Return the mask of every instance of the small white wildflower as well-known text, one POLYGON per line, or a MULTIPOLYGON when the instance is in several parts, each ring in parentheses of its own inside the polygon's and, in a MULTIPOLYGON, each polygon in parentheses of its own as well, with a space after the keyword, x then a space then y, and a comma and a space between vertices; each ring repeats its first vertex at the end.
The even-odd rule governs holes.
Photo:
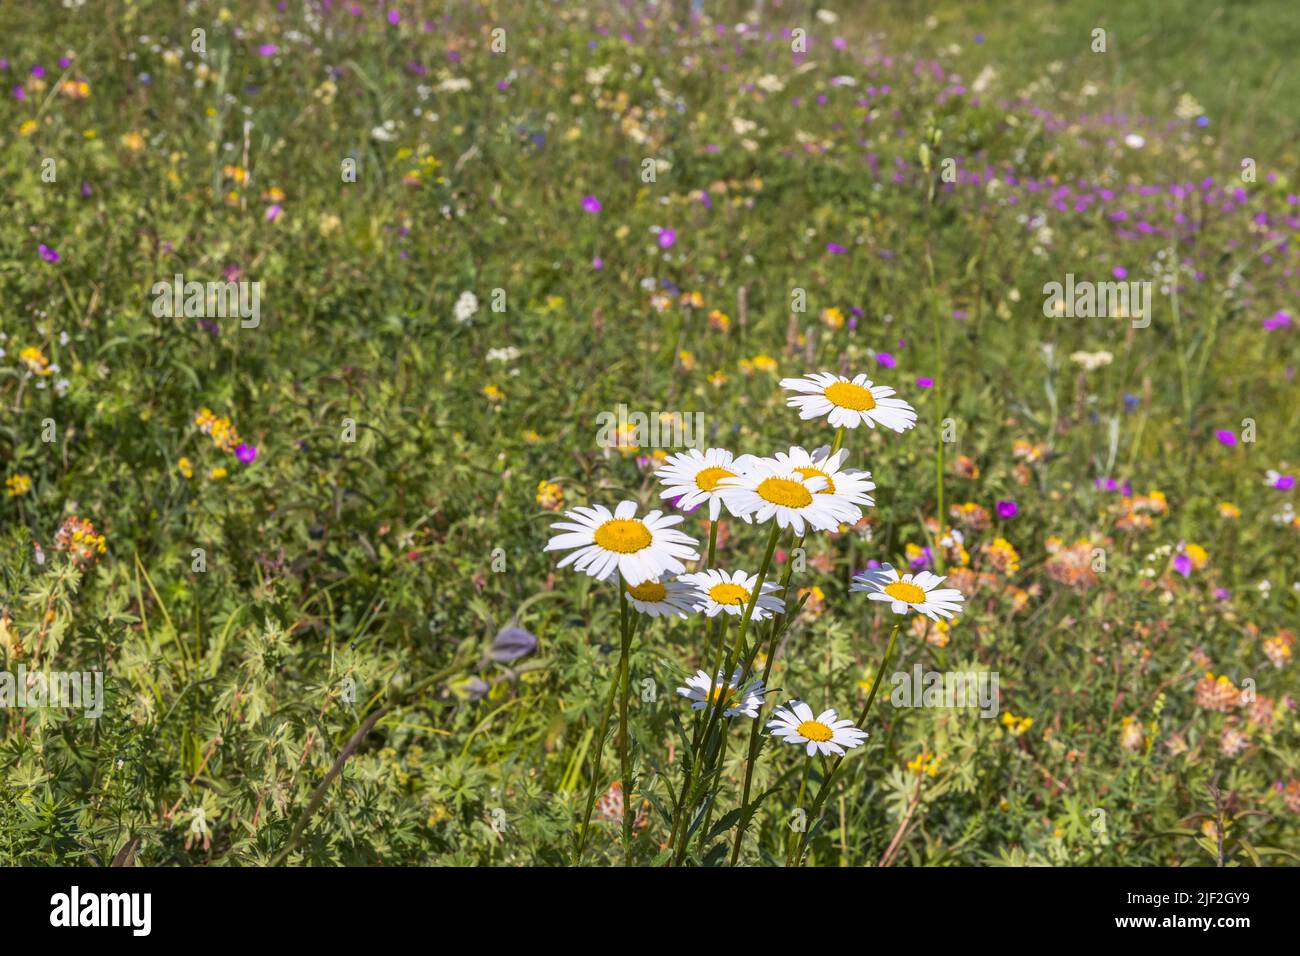
POLYGON ((478 312, 478 300, 473 292, 468 290, 461 293, 454 307, 454 316, 457 322, 465 324, 478 312))

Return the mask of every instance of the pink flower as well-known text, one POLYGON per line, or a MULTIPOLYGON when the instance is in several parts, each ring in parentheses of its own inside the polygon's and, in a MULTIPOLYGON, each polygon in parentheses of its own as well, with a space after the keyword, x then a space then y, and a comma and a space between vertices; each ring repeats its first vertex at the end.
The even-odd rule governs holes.
POLYGON ((236 456, 240 462, 247 464, 255 460, 258 452, 256 447, 241 442, 237 447, 235 451, 236 456))
POLYGON ((266 211, 265 218, 267 222, 276 222, 281 215, 283 211, 282 207, 278 204, 272 204, 266 211))
POLYGON ((595 195, 588 195, 582 199, 582 208, 590 214, 598 214, 602 209, 602 205, 595 195))
POLYGON ((48 262, 53 263, 59 262, 61 257, 57 251, 44 244, 39 244, 39 253, 41 258, 48 262))
POLYGON ((999 500, 996 504, 996 510, 1000 517, 1004 519, 1012 519, 1018 512, 1018 504, 1013 500, 999 500))
POLYGON ((1236 434, 1230 430, 1220 429, 1215 432, 1216 439, 1224 446, 1229 447, 1236 445, 1236 434))
POLYGON ((676 232, 672 229, 661 229, 658 236, 658 243, 661 248, 667 249, 673 246, 676 240, 676 232))

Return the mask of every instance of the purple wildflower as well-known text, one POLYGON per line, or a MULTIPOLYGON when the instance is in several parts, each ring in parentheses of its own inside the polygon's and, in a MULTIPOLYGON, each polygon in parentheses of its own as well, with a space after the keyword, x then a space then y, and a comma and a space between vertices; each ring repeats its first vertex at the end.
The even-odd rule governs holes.
POLYGON ((1018 505, 1014 500, 1009 499, 1005 500, 999 500, 996 504, 996 509, 999 516, 1004 519, 1010 519, 1018 514, 1018 505))

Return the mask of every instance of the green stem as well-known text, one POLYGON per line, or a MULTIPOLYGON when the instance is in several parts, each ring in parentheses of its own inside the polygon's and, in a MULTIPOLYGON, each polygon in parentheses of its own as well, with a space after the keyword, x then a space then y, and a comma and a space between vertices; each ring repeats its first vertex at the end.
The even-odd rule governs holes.
POLYGON ((631 865, 632 826, 634 818, 632 784, 629 754, 630 741, 628 731, 628 699, 630 695, 630 665, 631 631, 626 590, 621 579, 619 583, 620 599, 620 620, 621 642, 620 669, 622 688, 620 703, 620 726, 619 735, 623 801, 623 816, 622 823, 625 867, 631 865))
MULTIPOLYGON (((770 567, 781 529, 777 523, 773 520, 764 556, 748 603, 739 625, 735 641, 727 656, 723 670, 723 680, 729 679, 735 661, 739 658, 750 623, 770 567)), ((692 763, 700 763, 701 756, 708 751, 710 738, 725 708, 726 700, 720 693, 709 712, 709 718, 692 763)), ((689 834, 689 826, 683 832, 677 858, 678 863, 684 858, 689 834)), ((690 792, 683 794, 689 812, 690 792)), ((705 774, 712 768, 711 764, 703 768, 705 774)))
MULTIPOLYGON (((799 845, 798 851, 793 862, 798 866, 807 847, 808 837, 829 793, 835 777, 845 757, 840 755, 835 761, 822 784, 814 801, 807 827, 799 845)), ((891 660, 902 621, 900 620, 894 627, 885 653, 877 672, 863 710, 855 725, 860 729, 864 727, 889 662, 891 660)))
MULTIPOLYGON (((810 756, 805 758, 805 765, 795 806, 796 810, 802 808, 803 801, 806 790, 813 758, 810 756)), ((787 866, 792 865, 792 858, 796 848, 797 832, 792 832, 787 842, 787 866)), ((809 818, 805 818, 804 823, 806 832, 809 818)))
POLYGON ((587 797, 585 811, 574 854, 574 865, 580 864, 595 800, 596 792, 599 783, 601 758, 611 715, 616 690, 621 682, 621 666, 615 669, 606 697, 603 711, 596 737, 596 742, 591 773, 592 777, 587 797))
MULTIPOLYGON (((753 772, 761 739, 760 734, 763 725, 761 705, 760 712, 752 723, 745 767, 741 806, 742 810, 733 844, 731 865, 736 866, 749 819, 748 812, 753 772)), ((806 535, 799 537, 792 550, 781 580, 781 592, 785 607, 781 615, 773 619, 768 637, 768 648, 761 682, 764 690, 768 690, 768 682, 774 663, 778 641, 790 613, 789 583, 793 567, 793 553, 803 547, 806 535)), ((752 663, 752 657, 745 667, 746 676, 752 663)), ((837 443, 842 432, 842 427, 837 434, 837 443)))

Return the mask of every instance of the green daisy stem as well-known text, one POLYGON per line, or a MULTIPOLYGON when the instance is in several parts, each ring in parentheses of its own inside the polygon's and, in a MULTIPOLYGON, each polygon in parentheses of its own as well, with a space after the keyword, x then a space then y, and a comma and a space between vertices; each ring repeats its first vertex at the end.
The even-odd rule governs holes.
MULTIPOLYGON (((699 849, 702 855, 707 843, 707 837, 711 821, 716 804, 716 799, 709 804, 704 819, 700 828, 698 844, 699 849)), ((719 754, 717 760, 717 766, 722 767, 725 763, 725 758, 729 741, 729 727, 725 725, 726 718, 723 718, 724 726, 721 734, 719 754)))
MULTIPOLYGON (((805 760, 797 799, 795 805, 796 809, 801 809, 806 791, 811 767, 814 759, 809 755, 805 760)), ((787 843, 787 867, 792 864, 798 838, 798 831, 792 831, 787 843)), ((810 817, 804 821, 806 831, 810 817)))
POLYGON ((830 454, 833 455, 841 449, 844 432, 844 426, 839 426, 837 429, 836 436, 830 454))
MULTIPOLYGON (((713 520, 710 524, 710 533, 706 568, 712 569, 715 565, 717 529, 717 522, 713 520)), ((710 658, 708 652, 715 642, 713 638, 717 633, 716 620, 710 622, 709 630, 711 638, 706 649, 705 664, 710 658)), ((693 747, 698 746, 699 734, 703 721, 703 714, 700 713, 694 723, 693 747)), ((712 696, 716 688, 716 674, 720 661, 710 671, 710 684, 708 700, 712 700, 712 696)), ((717 643, 718 648, 717 655, 721 653, 722 643, 719 637, 717 643)))
MULTIPOLYGON (((694 774, 699 761, 699 748, 701 735, 707 716, 704 708, 696 712, 689 757, 684 761, 685 767, 683 788, 674 813, 674 820, 668 846, 674 848, 689 802, 687 798, 695 778, 694 774)), ((711 700, 716 681, 716 675, 721 667, 725 636, 718 619, 714 618, 710 623, 709 639, 705 649, 704 664, 712 664, 710 690, 708 700, 711 700)))
MULTIPOLYGON (((814 800, 808 819, 808 823, 793 861, 793 865, 798 866, 806 850, 809 836, 828 795, 837 773, 845 758, 841 755, 833 763, 814 800)), ((892 658, 898 634, 902 625, 901 619, 893 628, 886 650, 876 674, 864 708, 855 725, 860 729, 864 727, 889 662, 892 658)))
MULTIPOLYGON (((741 806, 742 812, 738 823, 731 856, 731 866, 736 865, 749 820, 748 812, 754 766, 756 761, 761 739, 763 709, 760 704, 759 714, 752 723, 745 767, 741 806)), ((802 535, 796 541, 783 573, 781 583, 782 598, 785 602, 785 612, 772 620, 768 640, 768 648, 761 683, 766 691, 773 667, 778 639, 783 630, 785 621, 789 613, 790 601, 788 590, 793 566, 793 552, 801 549, 807 535, 802 535)), ((745 669, 752 665, 752 657, 745 669)))
MULTIPOLYGON (((781 529, 774 519, 772 524, 764 556, 748 603, 739 625, 735 641, 728 654, 723 669, 724 680, 729 679, 734 663, 740 656, 748 629, 771 564, 781 529)), ((724 695, 719 694, 711 709, 700 744, 700 752, 708 754, 710 739, 725 707, 726 701, 724 695)), ((678 852, 678 863, 684 857, 689 835, 689 826, 683 828, 682 838, 678 852)), ((701 777, 714 766, 710 761, 709 766, 704 767, 701 777)), ((683 794, 683 800, 689 803, 690 793, 683 794)), ((714 783, 714 789, 720 784, 714 783)))
POLYGON ((599 726, 595 740, 595 749, 592 762, 591 777, 583 819, 579 832, 574 854, 574 865, 580 865, 600 777, 601 758, 613 708, 615 694, 621 682, 622 670, 621 665, 615 669, 610 681, 599 726))
POLYGON ((628 707, 630 692, 630 653, 632 637, 626 590, 620 580, 620 619, 621 641, 620 670, 622 689, 620 697, 619 732, 620 760, 623 797, 623 816, 622 823, 625 867, 631 865, 632 826, 634 818, 630 754, 630 741, 628 731, 628 707))

